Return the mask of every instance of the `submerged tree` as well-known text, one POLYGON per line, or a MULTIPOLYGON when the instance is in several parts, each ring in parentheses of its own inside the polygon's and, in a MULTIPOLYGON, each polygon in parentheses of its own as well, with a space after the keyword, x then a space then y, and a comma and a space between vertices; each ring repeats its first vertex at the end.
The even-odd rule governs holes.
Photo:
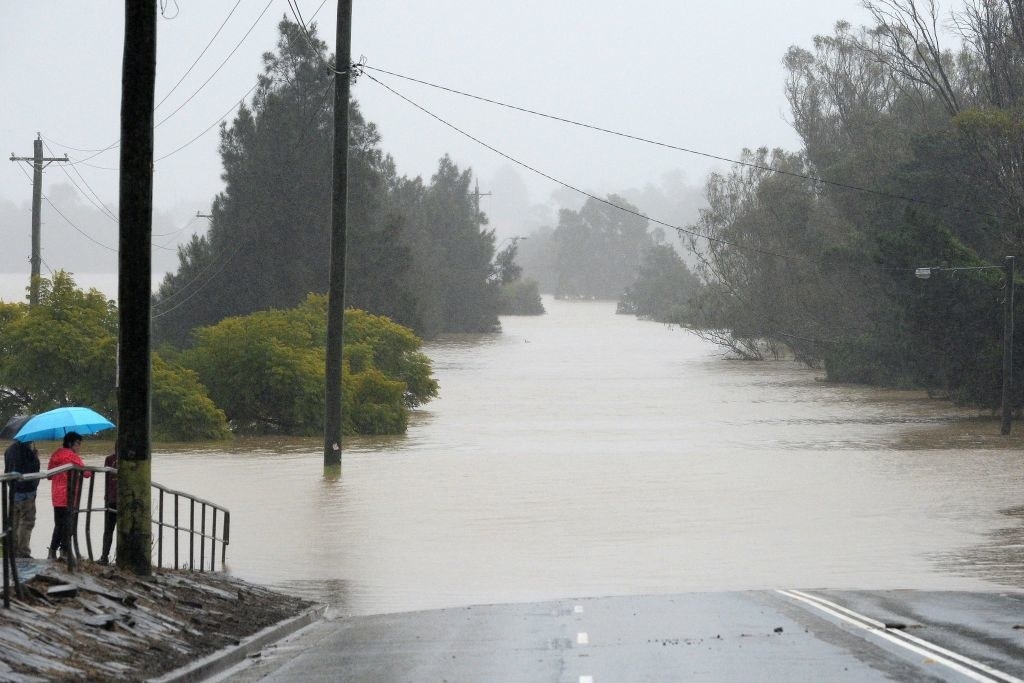
POLYGON ((698 277, 692 273, 675 249, 666 244, 659 244, 650 248, 645 255, 635 280, 624 292, 618 303, 617 312, 666 323, 687 324, 694 322, 695 316, 690 302, 698 296, 701 289, 701 283, 698 277))
POLYGON ((610 195, 607 203, 590 198, 579 211, 564 209, 560 211, 558 225, 552 235, 557 283, 555 296, 570 298, 618 299, 626 287, 633 282, 644 253, 655 243, 648 229, 649 221, 641 216, 635 207, 616 195, 610 195))
POLYGON ((404 229, 415 257, 407 285, 416 295, 416 316, 424 335, 431 337, 442 331, 463 332, 481 332, 497 330, 498 288, 491 279, 494 250, 494 233, 486 227, 486 216, 479 212, 471 194, 472 172, 461 169, 446 155, 439 162, 437 171, 426 186, 420 178, 398 180, 394 194, 396 207, 406 221, 404 229))
POLYGON ((506 315, 541 315, 546 311, 541 300, 537 281, 530 279, 522 279, 523 270, 516 261, 519 238, 512 238, 511 243, 495 255, 494 276, 500 287, 500 301, 499 312, 506 315))
MULTIPOLYGON (((998 402, 1001 313, 999 305, 1002 258, 1022 253, 1024 106, 1024 25, 1018 0, 970 0, 952 17, 963 39, 955 51, 940 45, 936 3, 911 0, 873 0, 866 3, 876 25, 858 31, 841 21, 831 35, 815 37, 813 50, 792 47, 785 57, 787 95, 803 148, 798 152, 748 153, 730 173, 712 176, 707 188, 708 206, 692 229, 710 239, 694 238, 707 288, 699 300, 710 336, 747 356, 786 349, 810 364, 823 364, 830 379, 935 388, 970 404, 993 405, 998 402), (914 278, 915 268, 923 266, 961 267, 969 269, 923 281, 914 278)), ((1024 368, 1018 352, 1014 354, 1016 372, 1024 368)), ((1024 387, 1018 387, 1014 402, 1020 405, 1024 387)))
MULTIPOLYGON (((182 354, 182 364, 194 371, 231 422, 232 428, 239 432, 308 435, 320 433, 323 424, 326 339, 326 296, 311 295, 298 308, 262 311, 243 316, 234 316, 196 331, 197 345, 182 354)), ((343 364, 343 428, 346 433, 390 434, 404 432, 409 409, 436 397, 439 385, 431 375, 430 360, 419 351, 421 342, 411 331, 383 317, 351 309, 346 312, 346 339, 343 364)))

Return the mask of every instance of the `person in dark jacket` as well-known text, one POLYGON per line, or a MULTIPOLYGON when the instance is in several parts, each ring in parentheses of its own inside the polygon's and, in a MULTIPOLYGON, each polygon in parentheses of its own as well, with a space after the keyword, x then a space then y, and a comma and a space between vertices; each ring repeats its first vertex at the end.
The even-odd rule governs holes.
MULTIPOLYGON (((103 537, 102 554, 97 563, 105 565, 109 563, 109 552, 112 544, 117 518, 117 473, 106 473, 105 478, 105 520, 103 537)), ((117 469, 118 463, 117 452, 105 457, 104 467, 117 469)))
MULTIPOLYGON (((12 531, 15 557, 31 558, 30 541, 36 518, 36 496, 39 480, 32 481, 18 481, 13 484, 12 531)), ((4 456, 4 472, 26 474, 40 472, 40 463, 37 450, 31 442, 14 441, 6 450, 4 456)))

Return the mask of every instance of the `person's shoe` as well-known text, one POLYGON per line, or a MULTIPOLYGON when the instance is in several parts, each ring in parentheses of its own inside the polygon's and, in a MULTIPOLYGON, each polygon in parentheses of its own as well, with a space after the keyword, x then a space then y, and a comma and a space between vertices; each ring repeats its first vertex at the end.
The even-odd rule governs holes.
POLYGON ((108 565, 109 561, 108 557, 104 555, 97 560, 97 564, 102 565, 108 565))
POLYGON ((56 560, 57 558, 57 550, 54 548, 50 548, 48 552, 47 559, 52 560, 56 560))

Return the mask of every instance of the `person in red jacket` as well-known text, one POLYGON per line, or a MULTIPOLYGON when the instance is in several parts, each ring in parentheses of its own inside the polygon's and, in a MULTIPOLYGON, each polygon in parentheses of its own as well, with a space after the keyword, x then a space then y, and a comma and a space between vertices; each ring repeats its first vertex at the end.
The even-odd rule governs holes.
MULTIPOLYGON (((54 528, 48 555, 48 559, 56 559, 58 547, 61 549, 65 558, 71 558, 70 539, 74 515, 78 510, 68 507, 68 483, 69 473, 64 472, 51 477, 51 495, 54 512, 54 528)), ((84 463, 78 454, 82 441, 82 436, 76 432, 68 432, 63 439, 63 445, 51 455, 47 469, 52 469, 68 464, 84 466, 84 463)), ((79 489, 75 494, 76 508, 78 498, 81 492, 79 489)), ((91 478, 91 472, 82 472, 83 476, 91 478)))

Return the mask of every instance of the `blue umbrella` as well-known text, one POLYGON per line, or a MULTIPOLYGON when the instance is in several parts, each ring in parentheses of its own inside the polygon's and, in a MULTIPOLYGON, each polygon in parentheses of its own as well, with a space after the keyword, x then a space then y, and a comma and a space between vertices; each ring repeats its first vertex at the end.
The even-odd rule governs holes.
POLYGON ((115 427, 113 423, 91 409, 83 407, 61 407, 37 415, 28 420, 20 430, 14 435, 15 440, 23 442, 41 440, 61 440, 66 433, 73 431, 83 435, 95 433, 115 427))

